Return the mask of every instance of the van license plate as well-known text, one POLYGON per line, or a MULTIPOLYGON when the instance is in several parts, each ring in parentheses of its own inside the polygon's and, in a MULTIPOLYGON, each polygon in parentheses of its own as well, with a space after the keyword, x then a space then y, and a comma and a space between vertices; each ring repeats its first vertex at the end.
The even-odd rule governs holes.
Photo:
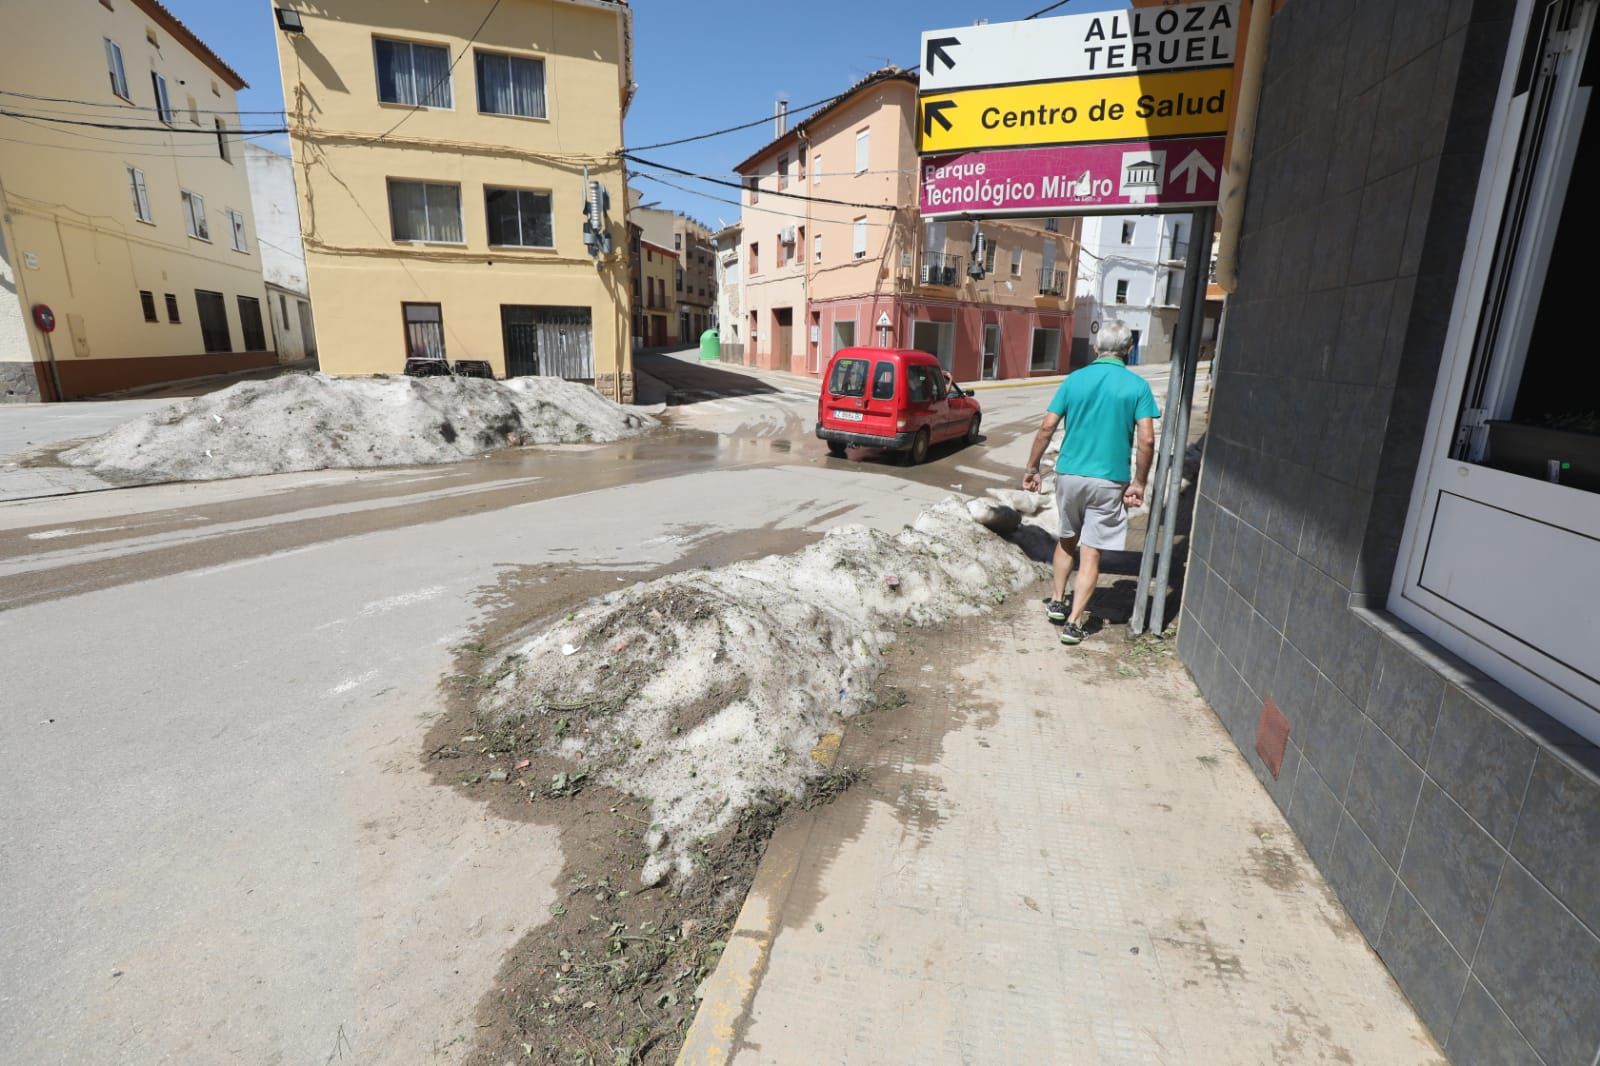
POLYGON ((835 409, 833 412, 834 417, 841 421, 858 422, 863 421, 864 417, 862 413, 857 411, 848 411, 835 409))

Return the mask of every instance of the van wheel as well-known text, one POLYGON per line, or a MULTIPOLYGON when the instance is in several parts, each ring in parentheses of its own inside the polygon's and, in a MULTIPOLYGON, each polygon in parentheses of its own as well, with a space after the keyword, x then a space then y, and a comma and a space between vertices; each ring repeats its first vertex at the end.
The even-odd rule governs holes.
POLYGON ((971 422, 965 438, 965 443, 969 445, 976 445, 980 440, 981 435, 980 433, 981 415, 975 415, 971 422))
POLYGON ((906 460, 909 465, 920 465, 927 461, 930 445, 930 433, 925 427, 916 435, 910 448, 906 454, 906 460))
POLYGON ((846 458, 847 448, 845 444, 838 442, 830 441, 827 445, 830 456, 837 458, 846 458))

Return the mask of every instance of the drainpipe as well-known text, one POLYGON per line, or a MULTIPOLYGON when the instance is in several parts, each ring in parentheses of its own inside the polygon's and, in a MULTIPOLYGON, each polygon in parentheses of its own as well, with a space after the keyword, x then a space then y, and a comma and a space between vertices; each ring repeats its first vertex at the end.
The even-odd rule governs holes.
POLYGON ((1243 214, 1252 162, 1261 91, 1268 51, 1272 15, 1270 0, 1253 0, 1236 107, 1233 140, 1229 164, 1224 174, 1220 196, 1220 207, 1222 222, 1217 263, 1217 282, 1228 293, 1235 292, 1238 282, 1238 246, 1242 230, 1243 214))

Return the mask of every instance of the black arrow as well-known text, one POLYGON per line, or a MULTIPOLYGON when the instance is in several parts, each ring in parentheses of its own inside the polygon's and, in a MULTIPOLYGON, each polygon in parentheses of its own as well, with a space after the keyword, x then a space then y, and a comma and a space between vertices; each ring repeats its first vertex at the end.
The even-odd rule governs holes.
POLYGON ((936 73, 934 68, 935 58, 942 59, 948 69, 954 69, 955 63, 946 48, 948 46, 952 47, 961 45, 959 38, 949 37, 929 39, 926 45, 925 68, 929 75, 936 73))
POLYGON ((951 121, 944 116, 944 112, 956 109, 957 105, 954 100, 943 100, 926 103, 924 110, 924 138, 931 136, 932 125, 935 121, 946 131, 950 131, 953 127, 951 121))

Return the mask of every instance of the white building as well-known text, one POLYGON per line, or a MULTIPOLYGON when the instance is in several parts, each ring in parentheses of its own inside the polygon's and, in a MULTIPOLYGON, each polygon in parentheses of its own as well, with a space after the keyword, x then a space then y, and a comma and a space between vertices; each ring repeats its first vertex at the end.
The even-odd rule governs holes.
POLYGON ((1136 340, 1136 363, 1170 362, 1183 292, 1191 219, 1187 214, 1168 215, 1119 215, 1083 218, 1074 319, 1073 366, 1089 361, 1089 341, 1093 325, 1104 319, 1121 319, 1133 330, 1136 340))
POLYGON ((269 307, 269 316, 280 360, 285 362, 316 357, 316 345, 293 171, 292 159, 255 144, 245 143, 245 158, 269 307))
POLYGON ((742 237, 742 224, 735 223, 714 234, 712 240, 715 247, 717 294, 716 316, 724 362, 746 363, 745 354, 749 338, 741 335, 745 306, 743 274, 740 259, 740 248, 742 237))

